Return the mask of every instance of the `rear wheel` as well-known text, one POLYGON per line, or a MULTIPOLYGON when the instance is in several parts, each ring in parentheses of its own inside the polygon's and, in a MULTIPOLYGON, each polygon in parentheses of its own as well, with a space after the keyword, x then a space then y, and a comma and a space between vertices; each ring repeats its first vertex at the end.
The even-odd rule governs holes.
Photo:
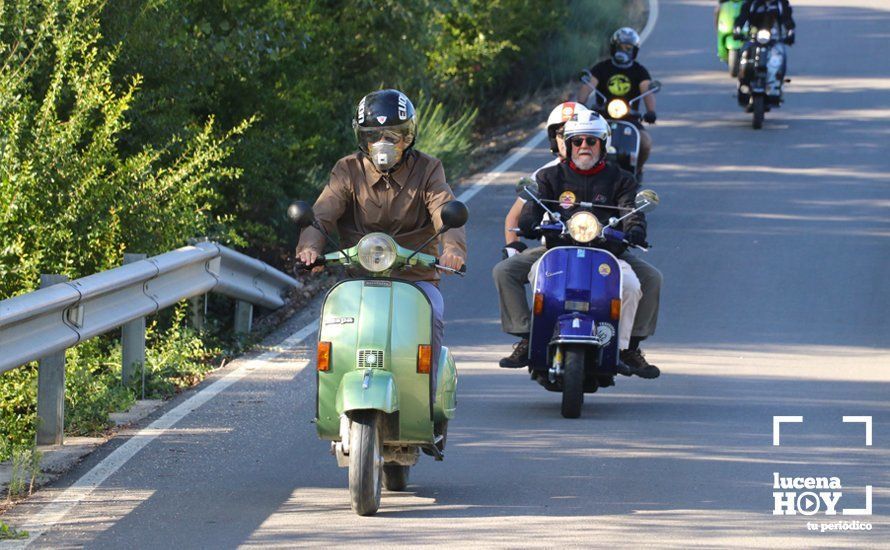
POLYGON ((351 416, 350 435, 349 464, 349 484, 352 509, 358 514, 363 516, 375 514, 378 509, 380 502, 383 463, 382 442, 380 427, 380 414, 376 411, 357 411, 351 416))
POLYGON ((729 49, 727 56, 727 61, 729 72, 731 77, 737 77, 739 72, 740 62, 740 50, 736 49, 729 49))
POLYGON ((753 99, 753 114, 752 125, 754 129, 761 129, 763 124, 765 107, 764 100, 765 99, 763 95, 756 95, 753 99))
POLYGON ((410 466, 395 464, 385 464, 383 467, 383 484, 386 489, 392 491, 402 491, 406 489, 409 478, 410 466))
POLYGON ((564 418, 577 418, 580 416, 583 403, 584 393, 584 365, 585 355, 584 348, 579 346, 571 346, 565 348, 564 354, 565 360, 565 365, 563 371, 563 380, 562 403, 561 411, 564 418))

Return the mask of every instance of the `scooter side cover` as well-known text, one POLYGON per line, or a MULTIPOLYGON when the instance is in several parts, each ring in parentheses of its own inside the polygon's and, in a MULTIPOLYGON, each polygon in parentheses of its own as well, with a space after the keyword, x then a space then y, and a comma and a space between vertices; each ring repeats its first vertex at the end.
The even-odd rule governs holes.
MULTIPOLYGON (((614 365, 617 360, 617 334, 618 322, 611 319, 611 300, 621 298, 621 272, 616 257, 604 250, 578 247, 556 247, 546 252, 538 263, 533 292, 544 296, 543 310, 540 315, 532 315, 530 343, 530 365, 533 370, 549 370, 548 353, 551 340, 560 336, 559 318, 568 319, 576 315, 579 319, 579 326, 588 326, 590 331, 602 324, 610 327, 614 335, 608 346, 604 349, 603 365, 614 365), (566 302, 586 302, 589 306, 586 312, 577 312, 566 308, 566 302), (581 322, 581 318, 592 321, 581 322)), ((580 336, 570 320, 562 328, 568 337, 580 336)))
POLYGON ((434 417, 435 421, 449 420, 454 418, 456 409, 457 373, 456 365, 450 352, 446 346, 441 346, 441 350, 438 368, 438 378, 436 388, 436 396, 434 404, 434 417))
POLYGON ((399 413, 399 438, 390 442, 427 442, 433 439, 430 399, 430 374, 417 374, 417 354, 419 344, 430 344, 432 329, 432 309, 424 293, 411 283, 389 279, 351 279, 339 283, 329 291, 322 308, 318 340, 331 342, 331 370, 317 372, 317 430, 320 438, 339 440, 339 416, 345 410, 338 410, 338 402, 343 408, 358 403, 371 403, 372 396, 378 396, 376 406, 368 406, 389 412, 396 405, 399 413), (370 353, 377 356, 373 366, 359 365, 360 360, 370 353), (391 376, 375 373, 366 381, 364 375, 366 369, 387 371, 391 376), (393 390, 398 399, 389 402, 384 396, 393 390), (381 352, 383 364, 378 363, 381 352), (387 389, 392 384, 395 390, 387 389))

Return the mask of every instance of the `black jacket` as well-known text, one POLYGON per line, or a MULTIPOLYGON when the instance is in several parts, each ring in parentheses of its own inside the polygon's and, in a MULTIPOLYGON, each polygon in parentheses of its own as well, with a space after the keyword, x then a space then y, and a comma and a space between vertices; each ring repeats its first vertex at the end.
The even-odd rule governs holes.
POLYGON ((764 28, 768 29, 772 27, 773 22, 777 21, 786 31, 796 28, 792 15, 792 9, 788 0, 745 0, 740 10, 740 12, 735 22, 735 27, 743 27, 747 23, 759 29, 764 28))
MULTIPOLYGON (((639 184, 632 174, 611 163, 607 163, 595 174, 585 175, 573 170, 566 161, 539 171, 536 177, 541 199, 558 200, 568 199, 572 202, 591 202, 595 204, 633 208, 639 184)), ((534 201, 527 200, 520 215, 519 226, 524 235, 531 236, 535 234, 534 228, 540 224, 545 212, 543 208, 534 201)), ((606 241, 596 240, 586 246, 608 250, 617 256, 623 253, 627 247, 622 243, 612 240, 606 241)), ((627 232, 632 226, 646 227, 645 217, 641 212, 626 218, 617 229, 627 232)), ((612 209, 594 207, 592 211, 603 224, 607 224, 610 217, 620 217, 625 213, 612 209)), ((583 209, 578 206, 564 208, 560 205, 545 202, 549 209, 560 213, 562 220, 566 221, 576 212, 583 209)), ((547 247, 578 245, 573 240, 547 234, 547 247)))

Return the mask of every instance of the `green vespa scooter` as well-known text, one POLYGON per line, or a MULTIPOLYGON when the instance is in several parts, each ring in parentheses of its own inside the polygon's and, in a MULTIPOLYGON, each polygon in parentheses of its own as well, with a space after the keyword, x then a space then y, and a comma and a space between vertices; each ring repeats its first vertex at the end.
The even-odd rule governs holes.
MULTIPOLYGON (((334 264, 359 268, 365 275, 340 281, 326 294, 320 316, 317 350, 317 432, 321 438, 332 441, 331 450, 340 467, 348 467, 352 509, 359 515, 372 515, 379 509, 382 485, 393 491, 404 490, 407 485, 410 467, 416 463, 421 451, 439 461, 443 460, 448 422, 455 415, 457 374, 453 358, 447 347, 442 345, 437 357, 432 356, 433 312, 427 295, 415 284, 397 278, 399 269, 411 266, 423 266, 455 271, 438 264, 436 257, 403 248, 386 233, 372 233, 363 237, 355 247, 327 254, 305 269, 319 265, 334 264)), ((448 229, 461 227, 467 222, 468 212, 463 202, 451 201, 442 207, 440 215, 445 227, 419 249, 448 229)), ((288 217, 302 228, 312 225, 333 242, 314 218, 311 206, 298 200, 288 208, 288 217)))
POLYGON ((730 0, 719 4, 717 19, 717 51, 719 59, 728 65, 730 76, 737 78, 740 64, 740 52, 743 45, 743 41, 733 38, 733 32, 735 21, 740 12, 743 0, 730 0))

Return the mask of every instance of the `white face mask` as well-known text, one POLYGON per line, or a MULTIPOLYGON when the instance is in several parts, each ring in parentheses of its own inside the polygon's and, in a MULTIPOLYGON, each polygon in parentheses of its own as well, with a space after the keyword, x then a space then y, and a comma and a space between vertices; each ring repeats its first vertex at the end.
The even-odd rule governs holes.
POLYGON ((379 171, 384 172, 390 169, 398 163, 402 156, 402 152, 395 144, 384 141, 380 141, 370 145, 369 150, 369 156, 371 161, 379 171))

